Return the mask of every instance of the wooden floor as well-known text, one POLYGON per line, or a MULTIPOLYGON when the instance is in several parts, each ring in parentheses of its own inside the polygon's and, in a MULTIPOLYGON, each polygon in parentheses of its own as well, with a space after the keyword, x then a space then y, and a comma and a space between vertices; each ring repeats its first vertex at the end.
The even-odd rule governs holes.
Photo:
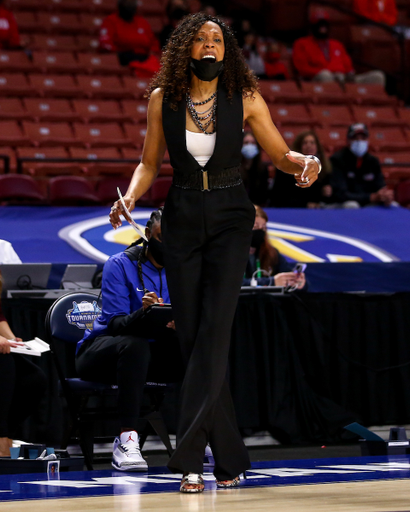
POLYGON ((4 502, 0 504, 0 512, 19 512, 26 509, 32 512, 88 512, 92 511, 107 512, 138 512, 142 511, 159 512, 263 512, 267 511, 280 512, 410 512, 410 480, 384 480, 328 484, 252 488, 229 490, 207 491, 199 495, 185 495, 178 493, 165 493, 60 499, 4 502))

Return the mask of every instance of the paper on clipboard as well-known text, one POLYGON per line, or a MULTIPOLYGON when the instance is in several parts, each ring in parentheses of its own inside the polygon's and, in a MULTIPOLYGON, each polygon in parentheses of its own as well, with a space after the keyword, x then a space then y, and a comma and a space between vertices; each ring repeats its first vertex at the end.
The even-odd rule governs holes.
POLYGON ((130 213, 125 204, 123 197, 119 188, 118 186, 117 188, 117 192, 121 203, 123 208, 122 213, 124 217, 134 229, 138 234, 140 236, 146 241, 148 242, 148 240, 144 233, 133 219, 130 213))

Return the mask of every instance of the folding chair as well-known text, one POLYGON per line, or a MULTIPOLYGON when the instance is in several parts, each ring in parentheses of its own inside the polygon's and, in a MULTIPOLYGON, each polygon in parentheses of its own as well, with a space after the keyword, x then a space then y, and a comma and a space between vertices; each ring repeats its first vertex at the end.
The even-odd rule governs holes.
MULTIPOLYGON (((47 340, 51 348, 51 353, 56 366, 59 379, 61 395, 66 399, 70 417, 70 422, 65 431, 62 442, 62 448, 66 447, 73 436, 78 440, 85 459, 86 466, 89 470, 93 470, 93 444, 94 438, 93 427, 95 422, 113 419, 117 414, 116 407, 109 408, 95 405, 91 408, 88 404, 90 398, 101 398, 117 396, 117 386, 87 381, 79 379, 75 367, 75 358, 76 344, 83 336, 85 328, 92 328, 93 321, 99 315, 101 304, 97 295, 89 292, 74 292, 65 295, 56 300, 47 313, 45 324, 47 340)), ((159 411, 167 387, 166 383, 146 383, 146 389, 152 402, 146 413, 141 417, 148 421, 154 430, 161 439, 171 456, 172 449, 166 427, 159 411)), ((146 437, 146 432, 142 431, 140 438, 142 448, 146 437)))

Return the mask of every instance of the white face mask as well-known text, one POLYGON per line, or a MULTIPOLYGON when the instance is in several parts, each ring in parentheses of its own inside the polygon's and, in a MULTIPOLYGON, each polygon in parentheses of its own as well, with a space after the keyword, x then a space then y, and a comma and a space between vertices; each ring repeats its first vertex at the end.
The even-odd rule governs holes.
POLYGON ((253 143, 243 145, 241 151, 242 155, 246 158, 249 159, 253 159, 259 152, 257 145, 253 143))
POLYGON ((350 149, 355 156, 359 158, 363 157, 366 154, 368 150, 369 144, 368 140, 355 140, 350 143, 350 149))

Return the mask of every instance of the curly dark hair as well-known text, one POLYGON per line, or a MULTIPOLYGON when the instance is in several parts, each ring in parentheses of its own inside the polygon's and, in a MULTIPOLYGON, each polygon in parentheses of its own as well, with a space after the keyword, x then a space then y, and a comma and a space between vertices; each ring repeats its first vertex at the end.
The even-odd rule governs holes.
POLYGON ((161 88, 164 93, 164 97, 173 109, 177 109, 177 105, 185 96, 190 84, 190 70, 191 48, 196 34, 205 23, 210 21, 216 23, 221 29, 223 35, 225 47, 224 67, 220 77, 228 92, 228 98, 232 98, 235 91, 242 92, 243 97, 251 96, 254 92, 259 91, 258 80, 246 64, 241 50, 232 31, 227 25, 217 18, 200 12, 195 14, 188 15, 183 18, 172 34, 162 54, 160 70, 153 79, 148 89, 148 97, 157 88, 161 88))

